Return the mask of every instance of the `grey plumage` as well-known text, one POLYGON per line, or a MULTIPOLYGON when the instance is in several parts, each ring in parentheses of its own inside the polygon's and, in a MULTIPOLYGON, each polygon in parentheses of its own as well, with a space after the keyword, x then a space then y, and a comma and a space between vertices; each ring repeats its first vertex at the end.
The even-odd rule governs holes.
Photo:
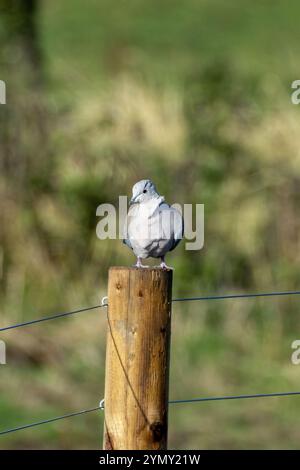
POLYGON ((153 183, 149 180, 142 180, 134 185, 132 191, 132 196, 125 226, 125 236, 123 241, 128 247, 132 249, 137 258, 137 266, 142 267, 141 260, 150 257, 162 259, 161 267, 166 268, 164 260, 166 253, 173 250, 179 243, 183 236, 183 219, 180 212, 166 203, 163 197, 159 195, 153 183))

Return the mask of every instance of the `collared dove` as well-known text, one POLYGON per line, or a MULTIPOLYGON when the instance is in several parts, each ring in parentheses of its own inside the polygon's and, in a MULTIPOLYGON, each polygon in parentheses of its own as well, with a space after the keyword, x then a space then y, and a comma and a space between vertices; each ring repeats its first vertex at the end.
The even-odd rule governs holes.
POLYGON ((134 185, 132 189, 132 197, 130 201, 130 206, 125 224, 124 237, 123 241, 128 247, 132 249, 137 258, 136 267, 147 267, 142 264, 142 260, 149 257, 156 258, 161 258, 161 262, 160 267, 164 269, 170 269, 165 262, 165 257, 166 253, 173 250, 178 244, 183 236, 183 219, 180 212, 166 203, 163 197, 159 195, 154 184, 149 180, 141 180, 134 185))

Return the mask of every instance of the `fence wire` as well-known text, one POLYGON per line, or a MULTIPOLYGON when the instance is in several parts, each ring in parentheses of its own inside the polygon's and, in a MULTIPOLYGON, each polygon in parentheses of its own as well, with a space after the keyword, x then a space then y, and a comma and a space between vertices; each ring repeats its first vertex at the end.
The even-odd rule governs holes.
POLYGON ((45 424, 48 424, 56 421, 81 415, 96 411, 100 409, 100 406, 92 408, 83 410, 76 412, 71 413, 48 419, 35 422, 29 424, 23 425, 13 428, 8 429, 1 431, 0 430, 0 435, 3 435, 11 433, 30 428, 38 426, 45 424))
MULTIPOLYGON (((202 402, 231 400, 250 399, 281 397, 295 396, 300 395, 300 391, 296 391, 294 392, 263 393, 257 394, 234 395, 228 396, 204 397, 193 398, 189 399, 170 400, 168 405, 179 404, 190 404, 202 402)), ((104 409, 105 405, 103 407, 102 400, 99 405, 99 406, 67 414, 52 418, 31 423, 8 429, 0 431, 0 435, 4 435, 31 428, 61 420, 68 418, 75 417, 81 415, 86 414, 104 409)))
POLYGON ((217 295, 205 296, 185 298, 178 298, 172 299, 172 302, 190 301, 219 300, 246 298, 264 297, 277 296, 300 295, 300 291, 280 291, 278 292, 256 293, 235 294, 217 295))
MULTIPOLYGON (((189 399, 172 400, 168 401, 170 405, 177 404, 189 404, 200 402, 218 401, 231 400, 250 399, 295 396, 300 395, 300 391, 295 392, 265 393, 227 396, 205 397, 201 397, 189 399)), ((173 298, 171 302, 199 301, 212 300, 220 300, 246 298, 296 295, 300 295, 300 291, 280 291, 278 292, 272 292, 236 294, 216 295, 182 298, 173 298)), ((91 408, 35 422, 0 431, 0 435, 4 435, 26 429, 77 416, 97 411, 104 409, 100 406, 91 408)), ((0 332, 22 327, 42 322, 60 318, 108 306, 107 304, 102 302, 102 304, 93 306, 55 314, 37 319, 11 325, 6 327, 0 328, 0 332)))
MULTIPOLYGON (((256 293, 216 295, 194 297, 182 298, 176 298, 172 299, 172 302, 198 301, 213 300, 223 300, 230 299, 249 298, 262 297, 279 296, 300 295, 300 291, 278 291, 280 292, 256 293)), ((97 305, 66 312, 55 314, 37 319, 32 320, 25 322, 15 324, 0 328, 0 332, 2 332, 13 329, 27 326, 42 322, 60 318, 84 312, 91 310, 108 306, 105 302, 101 304, 97 305)))
POLYGON ((0 328, 0 332, 1 332, 12 329, 23 327, 34 324, 42 322, 60 318, 80 313, 99 308, 106 306, 107 305, 97 305, 89 307, 83 308, 81 308, 76 310, 55 314, 37 319, 32 320, 25 322, 14 324, 6 327, 0 328))

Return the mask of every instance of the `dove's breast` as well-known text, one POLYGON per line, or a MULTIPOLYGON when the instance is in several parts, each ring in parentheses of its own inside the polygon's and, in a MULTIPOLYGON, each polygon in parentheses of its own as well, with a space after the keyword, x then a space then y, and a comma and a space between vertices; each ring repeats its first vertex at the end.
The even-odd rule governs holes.
POLYGON ((161 204, 154 210, 150 208, 139 205, 130 209, 127 220, 128 238, 132 249, 136 255, 142 258, 153 257, 161 257, 174 248, 175 244, 175 226, 178 225, 178 216, 182 221, 181 214, 168 206, 167 204, 161 204))

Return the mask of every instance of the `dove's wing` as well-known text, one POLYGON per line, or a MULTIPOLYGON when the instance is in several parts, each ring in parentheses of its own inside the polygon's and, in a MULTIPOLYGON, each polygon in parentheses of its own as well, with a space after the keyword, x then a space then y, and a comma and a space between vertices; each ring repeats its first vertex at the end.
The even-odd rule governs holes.
POLYGON ((184 227, 183 218, 180 212, 176 209, 168 205, 168 204, 164 202, 159 206, 159 210, 161 213, 163 226, 165 225, 164 220, 168 226, 166 226, 166 230, 169 230, 170 236, 172 240, 171 247, 170 245, 169 251, 173 251, 183 237, 184 227))
POLYGON ((128 238, 124 238, 123 240, 123 244, 126 244, 131 250, 132 248, 132 246, 129 239, 128 238))
POLYGON ((183 237, 184 233, 184 223, 183 218, 180 212, 175 209, 173 209, 176 213, 174 219, 174 239, 172 247, 170 250, 170 251, 174 250, 179 243, 183 237))
POLYGON ((131 219, 136 213, 136 205, 132 205, 129 209, 124 225, 123 230, 123 234, 124 238, 123 239, 123 243, 127 245, 130 249, 133 249, 130 241, 129 232, 129 224, 131 219))

